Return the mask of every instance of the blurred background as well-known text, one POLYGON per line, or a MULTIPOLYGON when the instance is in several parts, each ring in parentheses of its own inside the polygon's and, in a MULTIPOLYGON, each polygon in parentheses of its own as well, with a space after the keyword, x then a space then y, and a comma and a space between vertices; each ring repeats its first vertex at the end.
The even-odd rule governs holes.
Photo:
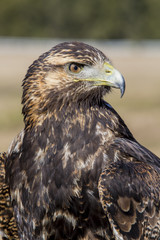
POLYGON ((22 96, 21 84, 29 65, 41 54, 60 42, 68 40, 79 40, 90 44, 100 49, 112 60, 113 64, 124 76, 126 80, 126 93, 121 100, 119 91, 114 90, 106 99, 116 110, 124 120, 135 137, 141 144, 148 148, 160 157, 160 13, 160 0, 154 0, 93 0, 1 0, 0 5, 0 151, 6 151, 10 143, 14 137, 23 127, 23 118, 21 114, 21 94, 22 96))

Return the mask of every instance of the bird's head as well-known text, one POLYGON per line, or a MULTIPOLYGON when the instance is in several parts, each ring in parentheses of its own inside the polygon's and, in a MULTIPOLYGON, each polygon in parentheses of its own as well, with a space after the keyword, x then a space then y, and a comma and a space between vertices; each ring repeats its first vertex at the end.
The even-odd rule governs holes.
POLYGON ((25 119, 25 121, 34 122, 36 118, 47 111, 53 111, 56 107, 59 108, 65 104, 72 104, 78 102, 90 102, 90 104, 100 100, 105 93, 109 92, 111 88, 119 88, 121 92, 121 96, 123 96, 125 89, 125 82, 123 76, 112 65, 108 58, 99 50, 84 43, 76 42, 65 42, 55 46, 49 51, 40 56, 38 60, 34 61, 32 65, 29 68, 23 83, 23 97, 22 101, 23 105, 23 112, 25 119))

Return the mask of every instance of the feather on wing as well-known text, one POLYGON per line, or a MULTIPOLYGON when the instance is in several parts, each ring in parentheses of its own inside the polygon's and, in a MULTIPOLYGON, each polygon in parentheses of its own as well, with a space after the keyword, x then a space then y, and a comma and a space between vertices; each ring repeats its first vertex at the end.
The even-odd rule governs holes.
POLYGON ((160 183, 160 169, 153 163, 158 161, 158 158, 137 143, 135 141, 132 145, 132 141, 121 139, 117 139, 115 143, 111 147, 111 151, 116 148, 116 161, 108 165, 102 173, 99 180, 99 189, 100 199, 103 208, 108 217, 116 239, 157 239, 160 237, 159 233, 160 221, 160 183), (119 147, 114 148, 117 143, 119 147))

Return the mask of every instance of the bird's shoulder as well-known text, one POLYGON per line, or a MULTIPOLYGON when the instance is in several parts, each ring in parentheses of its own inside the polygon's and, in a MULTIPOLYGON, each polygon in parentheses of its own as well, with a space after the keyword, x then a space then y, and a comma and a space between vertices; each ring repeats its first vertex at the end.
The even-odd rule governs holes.
POLYGON ((120 116, 116 110, 107 102, 103 100, 101 101, 101 105, 97 108, 94 109, 95 115, 97 120, 97 124, 102 123, 101 126, 101 128, 103 124, 104 128, 105 126, 104 131, 112 131, 113 138, 120 137, 130 139, 134 141, 135 141, 135 139, 133 135, 127 126, 124 121, 120 116))
POLYGON ((135 141, 121 138, 117 138, 110 147, 110 151, 107 157, 112 159, 105 168, 100 175, 98 188, 99 188, 100 199, 102 206, 108 217, 115 236, 119 239, 152 239, 150 238, 158 239, 159 235, 160 217, 160 166, 160 159, 148 150, 135 141))

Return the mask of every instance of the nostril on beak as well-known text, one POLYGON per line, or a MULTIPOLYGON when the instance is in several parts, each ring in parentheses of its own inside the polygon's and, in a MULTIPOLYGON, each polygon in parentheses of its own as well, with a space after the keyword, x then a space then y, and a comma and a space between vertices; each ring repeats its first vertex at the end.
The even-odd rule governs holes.
POLYGON ((107 75, 111 75, 112 73, 112 71, 108 70, 105 71, 107 75))

